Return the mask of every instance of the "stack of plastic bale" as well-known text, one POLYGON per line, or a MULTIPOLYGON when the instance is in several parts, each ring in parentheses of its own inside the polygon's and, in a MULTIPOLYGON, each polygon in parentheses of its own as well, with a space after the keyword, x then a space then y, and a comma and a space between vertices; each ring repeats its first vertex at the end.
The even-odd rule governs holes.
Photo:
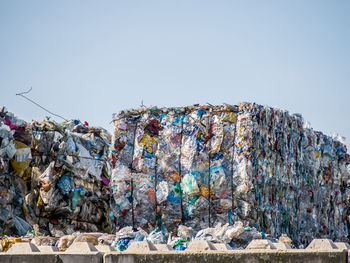
POLYGON ((71 120, 59 123, 46 119, 42 122, 34 121, 31 124, 32 135, 32 151, 33 159, 32 163, 31 192, 25 196, 26 219, 31 225, 38 224, 41 230, 48 231, 51 235, 59 237, 65 234, 70 234, 77 230, 86 231, 111 231, 111 223, 108 216, 110 195, 109 186, 110 162, 108 158, 109 150, 110 136, 107 131, 101 128, 89 127, 87 123, 82 123, 76 120, 71 120))
POLYGON ((157 224, 164 227, 170 231, 176 230, 177 226, 183 221, 196 231, 209 226, 211 217, 213 223, 228 221, 232 216, 232 166, 234 133, 236 122, 236 115, 230 107, 224 106, 215 108, 207 106, 193 106, 181 108, 144 108, 123 112, 114 118, 115 128, 113 158, 114 166, 112 179, 113 183, 113 195, 116 205, 116 215, 120 218, 119 223, 121 227, 130 224, 130 218, 135 227, 143 226, 154 221, 154 212, 158 220, 157 224), (154 185, 156 189, 156 194, 153 198, 154 185), (210 213, 210 202, 213 208, 210 213), (129 214, 128 220, 123 219, 129 214), (154 210, 154 201, 157 206, 154 210))
POLYGON ((31 227, 23 218, 23 214, 22 207, 24 195, 28 190, 28 181, 30 185, 30 168, 29 166, 31 161, 30 138, 26 123, 23 121, 15 117, 12 113, 8 112, 5 107, 1 107, 0 110, 0 235, 25 235, 31 227))
POLYGON ((255 201, 247 198, 247 202, 254 208, 249 221, 250 225, 255 222, 259 230, 266 232, 273 236, 279 236, 283 233, 290 235, 296 245, 309 243, 313 238, 320 237, 330 238, 334 240, 347 241, 348 229, 348 194, 346 193, 349 177, 345 145, 319 132, 313 131, 303 120, 301 116, 297 114, 291 115, 284 111, 254 104, 240 104, 241 108, 248 109, 254 139, 247 145, 251 150, 251 162, 246 166, 252 176, 251 181, 254 187, 255 201))
POLYGON ((311 129, 299 114, 290 114, 286 111, 250 103, 242 103, 237 106, 192 106, 180 108, 145 108, 123 112, 115 120, 116 128, 114 140, 115 169, 113 173, 116 189, 123 189, 113 194, 115 200, 118 200, 118 210, 136 217, 132 222, 135 227, 152 223, 155 216, 161 221, 156 223, 164 226, 169 230, 175 229, 178 223, 192 227, 195 231, 216 225, 241 221, 244 227, 253 227, 275 238, 286 232, 296 245, 309 243, 312 238, 323 237, 341 241, 347 241, 349 222, 349 157, 346 153, 346 146, 337 140, 311 129), (134 187, 121 187, 125 185, 133 185, 133 181, 138 182, 138 189, 134 187), (155 186, 156 191, 155 200, 157 206, 154 210, 153 190, 155 186), (125 203, 134 209, 122 210, 125 203), (148 217, 139 212, 148 210, 148 217), (148 203, 141 203, 141 195, 148 203))

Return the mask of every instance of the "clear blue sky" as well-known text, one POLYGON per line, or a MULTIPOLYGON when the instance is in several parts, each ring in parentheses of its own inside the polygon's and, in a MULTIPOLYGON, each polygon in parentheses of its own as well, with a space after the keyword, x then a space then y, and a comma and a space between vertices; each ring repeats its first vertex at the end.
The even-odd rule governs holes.
POLYGON ((347 145, 350 145, 350 0, 324 1, 320 0, 280 1, 202 1, 169 1, 72 1, 0 0, 0 103, 25 120, 42 119, 47 113, 14 94, 33 87, 30 97, 44 106, 66 118, 76 118, 112 130, 111 114, 125 108, 138 107, 143 99, 145 105, 178 106, 199 103, 219 104, 223 102, 235 104, 241 101, 250 101, 286 109, 293 113, 301 113, 313 128, 329 134, 336 131, 347 138, 347 145))

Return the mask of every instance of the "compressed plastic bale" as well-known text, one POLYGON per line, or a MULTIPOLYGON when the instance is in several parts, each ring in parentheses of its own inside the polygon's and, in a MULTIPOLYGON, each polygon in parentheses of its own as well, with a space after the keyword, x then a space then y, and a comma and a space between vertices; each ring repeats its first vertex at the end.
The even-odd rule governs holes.
POLYGON ((198 230, 209 226, 209 202, 211 193, 209 183, 209 137, 208 133, 209 127, 209 111, 204 107, 193 110, 187 114, 188 119, 184 124, 184 134, 181 152, 182 174, 181 188, 183 195, 183 210, 186 224, 194 229, 198 230))
POLYGON ((137 122, 138 122, 139 116, 127 116, 124 118, 114 119, 115 129, 113 140, 112 162, 113 168, 111 181, 112 193, 113 197, 112 201, 112 213, 119 227, 124 226, 133 225, 132 202, 132 178, 131 174, 133 165, 133 158, 135 146, 137 122))
MULTIPOLYGON (((178 168, 180 180, 180 205, 184 225, 194 226, 198 230, 221 223, 231 223, 241 220, 244 231, 235 241, 238 246, 245 244, 251 238, 255 236, 264 237, 266 233, 275 238, 286 232, 296 245, 306 244, 318 235, 346 241, 348 233, 348 213, 347 203, 350 159, 346 152, 346 147, 339 141, 314 130, 306 123, 299 114, 290 114, 286 111, 251 103, 242 103, 235 107, 226 105, 222 106, 192 106, 174 109, 169 108, 157 109, 152 108, 128 111, 121 114, 125 117, 150 111, 159 111, 164 117, 164 132, 177 129, 176 123, 170 126, 165 116, 169 113, 182 119, 182 137, 179 166, 174 165, 178 156, 174 153, 171 158, 165 158, 162 149, 167 149, 168 142, 162 144, 162 134, 159 139, 159 145, 156 155, 160 165, 157 170, 156 190, 159 194, 159 200, 163 200, 161 193, 166 193, 169 187, 159 175, 168 167, 172 173, 178 168), (227 112, 236 113, 230 125, 223 117, 227 112), (230 202, 226 196, 230 189, 231 184, 231 211, 227 210, 230 202), (219 180, 224 174, 229 177, 226 180, 219 180), (230 143, 225 143, 225 138, 232 141, 230 149, 230 143), (254 225, 257 229, 245 230, 254 225), (219 183, 232 179, 228 184, 219 183)), ((162 208, 162 219, 172 212, 166 209, 167 204, 165 201, 162 208)))
POLYGON ((242 109, 237 116, 238 121, 237 123, 234 147, 233 174, 232 182, 233 186, 233 197, 234 201, 233 205, 234 221, 241 220, 245 222, 249 219, 252 219, 252 209, 254 197, 251 190, 253 187, 252 176, 253 168, 253 164, 250 157, 251 155, 250 151, 253 137, 253 130, 250 111, 249 113, 250 107, 242 109))
MULTIPOLYGON (((307 129, 303 130, 302 119, 297 115, 288 115, 275 110, 260 107, 261 113, 257 119, 262 127, 253 129, 258 136, 254 141, 261 144, 252 146, 252 150, 261 152, 263 158, 253 159, 254 163, 260 164, 260 168, 255 165, 257 184, 253 187, 261 207, 264 209, 262 213, 258 213, 258 221, 263 230, 275 236, 279 235, 280 231, 290 233, 293 239, 300 243, 308 243, 320 229, 326 230, 324 234, 329 233, 335 233, 333 226, 328 230, 327 225, 333 221, 331 215, 331 221, 327 220, 327 215, 320 216, 316 213, 328 210, 326 209, 316 209, 315 205, 327 207, 332 197, 326 197, 333 191, 328 191, 337 184, 321 183, 320 187, 315 187, 318 183, 317 176, 324 171, 328 173, 323 179, 329 180, 329 175, 333 173, 330 168, 339 166, 334 163, 330 167, 329 160, 335 156, 332 152, 330 144, 331 139, 307 129), (312 148, 327 148, 328 153, 318 167, 317 159, 322 157, 322 151, 313 153, 312 148), (281 127, 291 130, 283 133, 290 136, 278 137, 282 132, 281 127), (317 191, 322 191, 322 200, 315 202, 315 199, 318 195, 317 191), (287 194, 287 203, 278 200, 287 194), (315 155, 316 162, 309 161, 309 157, 315 155), (301 203, 297 198, 305 200, 301 203), (316 146, 325 143, 325 146, 316 146), (283 154, 289 151, 289 155, 283 154), (317 166, 309 166, 313 163, 317 166), (315 219, 319 218, 318 223, 315 219), (279 121, 277 117, 281 117, 279 121), (323 164, 324 168, 320 168, 323 164)), ((344 215, 344 209, 333 201, 336 213, 344 215)), ((344 237, 346 227, 342 227, 344 219, 340 220, 338 216, 341 234, 344 237)), ((333 192, 337 192, 338 204, 341 196, 340 185, 338 189, 333 192)))
POLYGON ((159 215, 161 223, 170 231, 174 231, 177 225, 181 223, 183 219, 183 213, 181 205, 182 200, 181 187, 181 165, 180 161, 183 131, 183 125, 184 115, 178 114, 174 110, 162 115, 161 124, 163 128, 159 134, 158 148, 156 154, 158 159, 156 183, 157 216, 159 215))
POLYGON ((224 224, 228 222, 232 224, 233 222, 233 215, 232 210, 233 206, 233 202, 232 198, 233 194, 233 181, 232 183, 233 167, 232 163, 233 155, 233 147, 236 130, 236 122, 237 118, 235 113, 231 111, 226 111, 222 112, 214 112, 211 119, 210 136, 211 137, 210 142, 210 190, 212 194, 210 198, 210 209, 211 225, 216 225, 220 223, 224 224))
POLYGON ((160 123, 159 111, 150 111, 142 114, 142 116, 138 123, 136 131, 135 148, 134 150, 133 163, 134 172, 132 173, 133 183, 133 199, 134 225, 137 227, 152 225, 156 225, 156 180, 158 163, 158 159, 156 153, 159 141, 159 132, 163 129, 160 123))
POLYGON ((33 161, 31 192, 25 199, 25 206, 28 212, 26 216, 30 222, 37 223, 46 230, 50 231, 52 235, 59 236, 79 230, 90 231, 95 231, 99 230, 110 231, 111 227, 108 214, 109 202, 109 173, 110 165, 107 157, 109 153, 109 134, 101 128, 90 127, 78 121, 71 120, 60 123, 53 122, 46 119, 42 122, 33 121, 30 127, 33 134, 32 144, 34 156, 33 161), (47 224, 46 219, 51 222, 47 224))
POLYGON ((13 114, 7 111, 6 107, 1 107, 0 110, 0 235, 23 235, 30 229, 30 225, 24 219, 24 212, 22 208, 22 204, 24 197, 29 190, 26 183, 30 180, 30 169, 29 165, 31 161, 32 157, 30 148, 31 144, 29 139, 30 135, 25 121, 19 119, 13 114))

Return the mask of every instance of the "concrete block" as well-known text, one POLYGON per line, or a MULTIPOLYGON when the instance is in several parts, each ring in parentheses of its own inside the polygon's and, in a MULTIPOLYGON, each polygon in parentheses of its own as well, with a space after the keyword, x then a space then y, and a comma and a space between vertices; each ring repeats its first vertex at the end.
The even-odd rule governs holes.
POLYGON ((39 248, 40 252, 49 253, 55 253, 59 252, 59 249, 57 247, 53 246, 38 246, 38 250, 39 248))
POLYGON ((103 253, 98 251, 94 245, 92 243, 88 242, 73 242, 73 243, 65 252, 57 254, 59 258, 58 262, 67 263, 102 263, 103 261, 103 253))
POLYGON ((328 239, 315 239, 305 248, 308 249, 323 250, 327 250, 338 249, 336 245, 334 244, 332 240, 328 239))
POLYGON ((173 249, 170 245, 166 244, 154 244, 155 248, 156 246, 157 251, 172 251, 173 249))
POLYGON ((348 243, 342 242, 334 242, 335 245, 340 249, 350 250, 350 245, 348 243))
POLYGON ((100 245, 95 246, 96 249, 101 252, 110 252, 115 251, 113 247, 108 245, 98 244, 100 245))
POLYGON ((291 248, 287 243, 277 242, 272 244, 276 247, 277 250, 282 250, 291 249, 291 248))
POLYGON ((212 243, 216 250, 221 251, 223 251, 232 250, 232 249, 228 244, 224 243, 212 243))
POLYGON ((210 242, 205 240, 194 240, 190 242, 189 242, 188 246, 186 250, 187 251, 191 251, 195 252, 206 251, 216 250, 215 246, 210 242))
POLYGON ((259 249, 277 249, 275 245, 269 240, 265 239, 255 239, 257 240, 252 240, 246 248, 246 250, 259 249))
POLYGON ((146 253, 149 251, 157 251, 157 250, 153 243, 148 241, 134 241, 133 243, 132 241, 126 251, 127 253, 131 252, 142 253, 146 253))
POLYGON ((7 253, 12 254, 29 254, 35 252, 40 252, 40 251, 36 245, 32 243, 26 242, 17 242, 11 246, 7 252, 7 253))
POLYGON ((94 253, 98 252, 98 251, 95 246, 91 243, 87 242, 73 242, 73 244, 63 253, 72 254, 81 254, 94 253))

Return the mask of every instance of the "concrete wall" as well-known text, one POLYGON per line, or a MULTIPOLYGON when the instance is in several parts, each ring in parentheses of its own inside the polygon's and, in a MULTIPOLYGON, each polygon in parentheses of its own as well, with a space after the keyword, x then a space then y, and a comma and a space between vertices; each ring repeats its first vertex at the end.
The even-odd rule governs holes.
POLYGON ((99 253, 94 255, 90 254, 77 254, 53 253, 47 253, 47 254, 38 252, 40 253, 24 254, 14 254, 0 253, 0 262, 3 263, 103 263, 103 254, 99 253))
POLYGON ((104 255, 104 263, 141 263, 152 262, 183 263, 187 263, 191 262, 196 263, 212 262, 229 263, 259 263, 263 262, 270 263, 295 263, 299 262, 318 263, 327 263, 342 262, 347 263, 347 252, 339 250, 337 251, 314 251, 310 252, 304 251, 257 251, 251 252, 245 251, 219 252, 202 252, 198 253, 178 252, 165 252, 167 253, 152 252, 145 254, 108 253, 104 255))
POLYGON ((19 262, 26 263, 147 263, 149 262, 186 263, 192 262, 197 263, 212 262, 229 263, 256 263, 260 262, 293 263, 303 262, 314 263, 348 263, 348 252, 344 250, 320 251, 302 251, 298 250, 278 251, 270 251, 263 250, 259 251, 241 251, 219 252, 186 252, 182 251, 164 252, 155 251, 144 253, 124 253, 116 252, 101 254, 103 253, 89 254, 74 254, 56 253, 44 254, 40 253, 24 254, 14 254, 0 253, 0 263, 15 263, 19 262))

